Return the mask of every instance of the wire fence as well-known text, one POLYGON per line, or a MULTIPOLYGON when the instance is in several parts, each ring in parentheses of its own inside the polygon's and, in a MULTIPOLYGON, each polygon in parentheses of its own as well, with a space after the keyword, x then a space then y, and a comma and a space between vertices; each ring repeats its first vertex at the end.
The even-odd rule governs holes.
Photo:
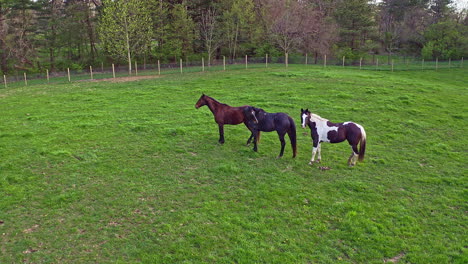
POLYGON ((128 77, 179 74, 198 72, 210 72, 258 68, 286 68, 290 65, 303 65, 327 68, 341 68, 374 71, 399 71, 434 70, 452 68, 463 68, 464 60, 438 60, 428 61, 411 57, 393 57, 375 56, 350 60, 345 57, 340 58, 323 56, 322 57, 312 56, 296 56, 270 57, 267 55, 264 57, 248 57, 233 59, 223 58, 213 60, 209 63, 203 59, 199 61, 183 61, 181 58, 178 62, 166 63, 159 62, 138 64, 138 62, 133 62, 131 68, 127 65, 91 66, 87 69, 77 70, 70 70, 54 72, 45 71, 40 73, 17 72, 12 75, 3 75, 3 84, 0 88, 24 86, 38 84, 56 84, 83 81, 109 80, 128 77))

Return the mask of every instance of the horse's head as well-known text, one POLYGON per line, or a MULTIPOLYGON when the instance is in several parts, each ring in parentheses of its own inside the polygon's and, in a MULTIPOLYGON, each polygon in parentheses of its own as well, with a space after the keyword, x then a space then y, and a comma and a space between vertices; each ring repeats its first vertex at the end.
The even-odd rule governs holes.
POLYGON ((243 110, 244 115, 247 122, 253 122, 254 124, 258 124, 258 122, 256 110, 258 110, 259 109, 251 106, 246 106, 243 110))
POLYGON ((207 104, 206 99, 207 96, 204 94, 203 93, 195 105, 196 110, 197 109, 207 104))
POLYGON ((305 109, 305 110, 301 108, 301 122, 302 128, 305 128, 308 124, 310 122, 310 118, 311 112, 307 109, 305 109))

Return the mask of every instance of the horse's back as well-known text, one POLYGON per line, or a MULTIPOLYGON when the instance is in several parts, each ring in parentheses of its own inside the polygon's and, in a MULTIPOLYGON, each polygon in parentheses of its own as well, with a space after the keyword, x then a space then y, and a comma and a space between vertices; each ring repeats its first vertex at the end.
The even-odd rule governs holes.
POLYGON ((274 120, 276 128, 279 129, 279 128, 284 129, 285 132, 289 131, 291 127, 295 127, 294 121, 293 120, 290 116, 285 113, 275 113, 274 120))
POLYGON ((235 125, 242 123, 245 119, 244 117, 243 110, 246 106, 237 107, 233 107, 229 106, 226 105, 221 111, 221 108, 217 117, 221 120, 218 120, 224 124, 228 124, 235 125))

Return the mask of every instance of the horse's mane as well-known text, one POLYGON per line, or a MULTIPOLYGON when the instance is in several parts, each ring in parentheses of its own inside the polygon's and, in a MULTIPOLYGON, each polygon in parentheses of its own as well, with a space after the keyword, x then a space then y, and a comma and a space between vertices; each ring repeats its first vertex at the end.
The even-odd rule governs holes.
POLYGON ((211 97, 206 95, 203 95, 206 97, 214 101, 215 103, 226 106, 230 106, 224 103, 222 103, 211 97))
POLYGON ((323 118, 316 114, 312 113, 310 113, 310 119, 312 120, 316 120, 326 122, 330 120, 323 118))

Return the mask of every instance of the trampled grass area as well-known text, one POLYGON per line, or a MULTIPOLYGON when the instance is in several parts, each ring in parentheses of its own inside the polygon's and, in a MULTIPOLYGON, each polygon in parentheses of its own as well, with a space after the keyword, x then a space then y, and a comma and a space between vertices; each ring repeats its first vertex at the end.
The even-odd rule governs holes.
POLYGON ((254 69, 164 76, 160 78, 123 83, 81 82, 0 89, 0 263, 77 263, 81 262, 210 263, 380 263, 391 261, 403 263, 467 263, 467 133, 467 97, 468 69, 445 69, 437 71, 380 72, 351 69, 292 66, 288 68, 254 69), (243 125, 225 127, 226 144, 219 146, 217 127, 208 108, 195 109, 194 104, 203 92, 231 106, 250 104, 272 112, 286 112, 295 119, 298 133, 298 157, 293 159, 288 139, 284 158, 276 159, 280 146, 276 133, 263 133, 257 154, 244 145, 250 133, 243 125), (345 165, 351 150, 346 143, 322 145, 322 165, 332 169, 323 171, 307 164, 311 155, 310 132, 299 127, 300 108, 306 108, 332 121, 354 121, 366 127, 368 141, 365 161, 350 169, 345 165))

